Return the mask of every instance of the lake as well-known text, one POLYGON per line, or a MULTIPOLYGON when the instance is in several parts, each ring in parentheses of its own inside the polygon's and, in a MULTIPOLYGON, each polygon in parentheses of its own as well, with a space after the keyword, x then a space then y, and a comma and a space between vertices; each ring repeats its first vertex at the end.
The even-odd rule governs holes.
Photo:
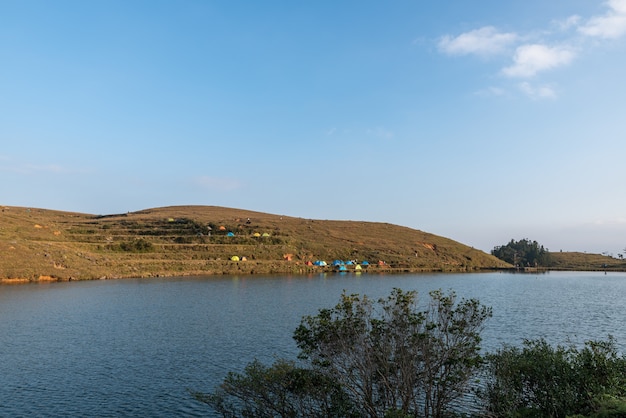
POLYGON ((427 302, 427 292, 434 289, 453 290, 461 297, 477 299, 494 309, 483 335, 485 349, 492 351, 506 343, 518 345, 525 338, 545 338, 552 343, 580 343, 589 339, 605 339, 610 334, 615 336, 622 353, 626 345, 626 322, 623 309, 626 292, 626 273, 578 272, 553 272, 542 274, 493 273, 376 275, 369 273, 358 275, 352 273, 305 276, 228 276, 138 279, 10 285, 0 285, 0 416, 80 416, 84 417, 155 416, 211 416, 211 409, 189 397, 188 390, 211 391, 230 370, 239 371, 255 357, 270 364, 276 357, 296 358, 297 350, 291 336, 303 315, 316 314, 319 308, 335 306, 342 292, 366 294, 371 297, 385 297, 394 288, 418 291, 427 302))

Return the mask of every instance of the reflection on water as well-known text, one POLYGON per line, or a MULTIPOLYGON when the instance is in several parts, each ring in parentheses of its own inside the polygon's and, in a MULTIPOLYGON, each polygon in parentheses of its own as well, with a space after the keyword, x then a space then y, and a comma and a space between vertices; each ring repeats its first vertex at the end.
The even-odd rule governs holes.
POLYGON ((477 299, 493 308, 494 315, 484 331, 484 347, 491 351, 503 343, 518 344, 525 338, 545 338, 552 343, 580 342, 613 334, 623 351, 626 340, 626 323, 620 310, 626 290, 626 273, 553 273, 534 275, 496 273, 463 274, 385 275, 361 274, 262 277, 256 276, 121 280, 0 286, 0 346, 2 350, 0 397, 0 416, 64 415, 83 416, 207 416, 209 410, 189 397, 187 389, 210 391, 231 370, 240 370, 255 357, 270 363, 276 357, 294 358, 297 351, 291 335, 303 315, 315 314, 319 308, 336 304, 342 291, 384 298, 394 286, 424 294, 433 289, 454 289, 459 296, 477 299))

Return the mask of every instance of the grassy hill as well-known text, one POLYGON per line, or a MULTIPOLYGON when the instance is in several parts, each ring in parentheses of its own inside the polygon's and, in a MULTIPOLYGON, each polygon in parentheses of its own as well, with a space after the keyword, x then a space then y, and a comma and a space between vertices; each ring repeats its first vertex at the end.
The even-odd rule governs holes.
POLYGON ((550 268, 557 270, 581 270, 592 271, 596 270, 615 271, 626 271, 626 260, 611 257, 599 254, 594 254, 579 252, 555 252, 550 254, 550 268))
POLYGON ((208 206, 182 206, 150 209, 130 213, 105 216, 20 207, 3 207, 0 213, 0 279, 6 282, 44 280, 57 280, 213 274, 299 273, 320 271, 321 267, 307 266, 306 261, 325 260, 368 260, 373 265, 368 268, 378 271, 463 271, 491 268, 506 268, 510 266, 492 256, 449 239, 404 227, 382 223, 302 219, 243 210, 208 206), (246 261, 230 261, 233 255, 245 257, 246 261), (376 265, 379 260, 386 263, 382 266, 376 265), (235 236, 226 236, 231 231, 235 236))

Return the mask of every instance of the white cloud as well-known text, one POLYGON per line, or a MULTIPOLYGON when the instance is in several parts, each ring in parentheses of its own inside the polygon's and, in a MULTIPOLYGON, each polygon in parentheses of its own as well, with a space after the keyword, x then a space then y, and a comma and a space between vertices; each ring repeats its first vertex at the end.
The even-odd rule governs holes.
POLYGON ((454 37, 447 35, 442 37, 438 43, 439 48, 444 52, 451 55, 463 55, 474 54, 487 56, 502 53, 507 47, 518 39, 517 35, 513 33, 503 33, 491 26, 487 26, 479 29, 473 30, 454 37))
POLYGON ((570 63, 576 55, 569 47, 551 47, 540 44, 523 45, 518 47, 513 58, 514 64, 502 70, 503 74, 510 77, 523 78, 531 77, 542 71, 553 69, 570 63))
POLYGON ((549 86, 540 86, 536 87, 527 82, 522 82, 519 86, 520 89, 524 94, 533 99, 555 99, 557 96, 556 92, 549 86))
MULTIPOLYGON (((590 42, 580 42, 585 38, 595 38, 599 40, 607 40, 626 37, 626 0, 608 0, 604 2, 605 13, 589 17, 584 17, 574 14, 564 18, 552 20, 550 29, 543 30, 539 28, 526 34, 511 32, 502 32, 491 26, 486 26, 454 36, 447 35, 440 38, 436 44, 440 52, 450 55, 476 55, 485 56, 499 54, 505 56, 511 53, 511 63, 500 68, 500 74, 511 79, 526 80, 548 71, 569 65, 587 48, 592 48, 598 43, 590 42)), ((556 91, 550 86, 539 87, 525 82, 516 86, 529 97, 536 99, 557 98, 556 91)), ((483 96, 500 96, 504 94, 497 89, 485 88, 475 94, 483 96)))
POLYGON ((596 37, 607 39, 616 39, 626 34, 626 0, 609 0, 607 4, 610 10, 605 15, 593 17, 587 21, 588 22, 578 28, 579 32, 587 36, 596 37))
POLYGON ((194 182, 199 186, 205 189, 213 191, 228 191, 237 189, 241 187, 241 183, 235 179, 226 178, 222 178, 207 176, 202 176, 195 179, 194 182))

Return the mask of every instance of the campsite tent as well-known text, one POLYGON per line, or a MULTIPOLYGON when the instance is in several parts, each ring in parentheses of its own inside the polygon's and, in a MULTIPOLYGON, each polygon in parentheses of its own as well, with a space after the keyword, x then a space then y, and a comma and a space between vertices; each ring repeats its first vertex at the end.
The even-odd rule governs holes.
POLYGON ((334 260, 332 264, 334 266, 344 265, 344 262, 341 260, 334 260))
POLYGON ((327 263, 325 261, 321 260, 316 260, 313 264, 317 266, 327 266, 327 263))
POLYGON ((262 237, 269 237, 270 235, 270 234, 266 232, 262 234, 262 237))
POLYGON ((236 235, 232 232, 228 232, 227 235, 229 237, 233 237, 236 235))
POLYGON ((231 261, 240 261, 240 258, 237 256, 232 256, 231 259, 231 261))
POLYGON ((261 234, 257 232, 253 234, 253 237, 261 237, 261 234))

